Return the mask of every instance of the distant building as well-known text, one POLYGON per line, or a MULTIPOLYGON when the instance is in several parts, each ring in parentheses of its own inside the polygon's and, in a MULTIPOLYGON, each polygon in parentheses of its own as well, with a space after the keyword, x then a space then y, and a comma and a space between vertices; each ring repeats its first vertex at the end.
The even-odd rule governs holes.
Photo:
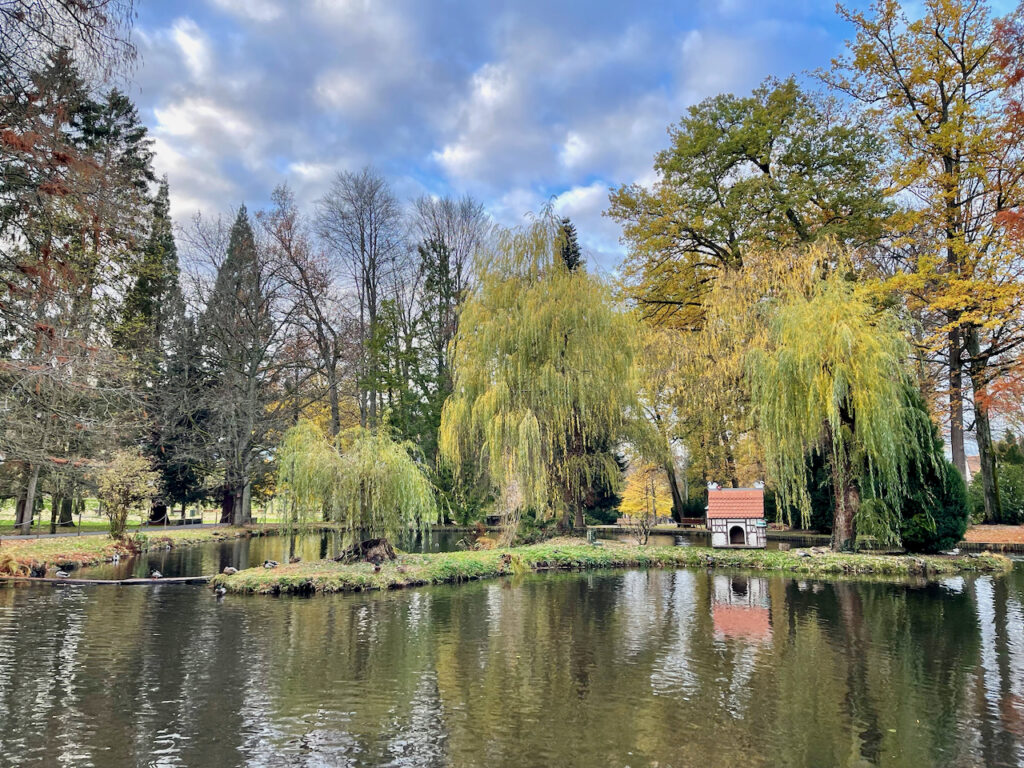
POLYGON ((708 489, 707 525, 711 535, 712 548, 766 548, 766 524, 764 518, 764 490, 757 488, 743 488, 741 489, 708 489))

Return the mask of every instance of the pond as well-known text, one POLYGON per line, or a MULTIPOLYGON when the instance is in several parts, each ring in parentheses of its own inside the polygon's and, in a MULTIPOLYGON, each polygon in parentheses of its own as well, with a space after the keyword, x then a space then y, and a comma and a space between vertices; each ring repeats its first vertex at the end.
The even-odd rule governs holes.
MULTIPOLYGON (((293 534, 293 536, 275 535, 225 539, 188 547, 151 550, 115 563, 106 563, 79 569, 74 574, 75 578, 120 579, 149 576, 154 569, 166 577, 195 576, 216 574, 228 566, 240 569, 262 565, 267 559, 285 563, 293 556, 306 560, 324 559, 340 551, 342 545, 341 534, 337 532, 293 534)), ((455 550, 460 539, 466 537, 472 541, 475 534, 450 530, 435 530, 424 535, 411 531, 394 545, 408 552, 435 552, 455 550)))
POLYGON ((1024 764, 1024 568, 1004 577, 953 578, 934 584, 815 580, 694 570, 535 575, 466 585, 308 598, 216 597, 206 588, 167 584, 150 587, 0 587, 0 766, 338 766, 814 766, 1019 766, 1024 764))

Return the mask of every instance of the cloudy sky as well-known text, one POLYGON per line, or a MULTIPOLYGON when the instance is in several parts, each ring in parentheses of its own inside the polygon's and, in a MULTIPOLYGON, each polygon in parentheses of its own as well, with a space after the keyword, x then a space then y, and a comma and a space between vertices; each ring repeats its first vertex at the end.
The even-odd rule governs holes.
POLYGON ((638 180, 650 181, 653 154, 667 143, 665 130, 691 103, 723 91, 748 92, 768 75, 783 76, 825 66, 841 49, 849 30, 825 0, 693 0, 689 2, 408 0, 140 0, 136 37, 142 57, 131 90, 154 137, 158 171, 169 176, 174 214, 180 222, 195 210, 226 211, 244 201, 252 209, 265 204, 274 185, 287 180, 303 203, 312 204, 338 170, 373 165, 390 179, 400 197, 470 193, 483 201, 496 221, 512 224, 553 197, 558 210, 575 219, 585 248, 602 267, 610 270, 619 259, 618 226, 602 217, 609 187, 638 180))

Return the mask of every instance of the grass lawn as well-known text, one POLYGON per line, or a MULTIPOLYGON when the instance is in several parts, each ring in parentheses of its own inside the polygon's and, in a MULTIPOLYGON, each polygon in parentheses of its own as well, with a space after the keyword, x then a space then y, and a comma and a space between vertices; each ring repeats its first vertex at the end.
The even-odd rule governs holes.
MULTIPOLYGON (((87 532, 108 530, 108 519, 101 513, 97 499, 85 499, 85 510, 81 519, 81 530, 87 532)), ((0 535, 8 535, 20 532, 15 527, 15 499, 0 500, 0 535)), ((31 530, 31 534, 46 534, 50 532, 50 506, 48 498, 44 504, 41 514, 37 512, 31 530)), ((187 513, 187 517, 192 518, 201 516, 204 524, 218 523, 220 519, 220 509, 208 508, 200 510, 190 508, 187 513)), ((127 528, 130 530, 146 525, 148 513, 140 509, 130 515, 127 528)), ((261 524, 283 522, 276 516, 267 516, 263 509, 254 509, 253 513, 261 524)), ((74 519, 75 525, 56 529, 58 533, 79 531, 77 514, 74 519)), ((180 518, 180 508, 168 513, 172 521, 180 518)))
POLYGON ((577 539, 556 539, 540 544, 508 549, 427 554, 402 554, 393 562, 382 565, 379 570, 369 563, 340 564, 329 560, 283 565, 273 569, 255 568, 216 577, 214 583, 226 587, 230 592, 270 594, 360 591, 468 581, 512 574, 552 570, 581 570, 607 568, 663 567, 668 568, 690 567, 746 569, 816 575, 866 575, 931 577, 968 572, 1006 572, 1013 566, 1010 560, 1000 555, 960 556, 908 556, 814 553, 803 550, 716 550, 698 547, 643 547, 605 540, 599 547, 582 543, 577 539))

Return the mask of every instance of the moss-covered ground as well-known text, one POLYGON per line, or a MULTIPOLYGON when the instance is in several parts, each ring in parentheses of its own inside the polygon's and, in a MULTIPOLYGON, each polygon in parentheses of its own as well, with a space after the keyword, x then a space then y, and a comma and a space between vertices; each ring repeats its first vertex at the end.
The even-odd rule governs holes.
POLYGON ((668 568, 691 567, 742 569, 828 576, 862 575, 934 577, 969 572, 1005 572, 1013 565, 1002 555, 928 556, 906 556, 826 553, 801 550, 718 550, 696 547, 643 547, 608 541, 596 546, 565 539, 516 548, 427 554, 400 554, 396 560, 378 567, 368 563, 343 564, 332 561, 310 561, 271 568, 252 568, 230 575, 218 575, 213 582, 234 593, 299 594, 389 589, 492 578, 509 574, 554 570, 579 570, 620 568, 668 568))

